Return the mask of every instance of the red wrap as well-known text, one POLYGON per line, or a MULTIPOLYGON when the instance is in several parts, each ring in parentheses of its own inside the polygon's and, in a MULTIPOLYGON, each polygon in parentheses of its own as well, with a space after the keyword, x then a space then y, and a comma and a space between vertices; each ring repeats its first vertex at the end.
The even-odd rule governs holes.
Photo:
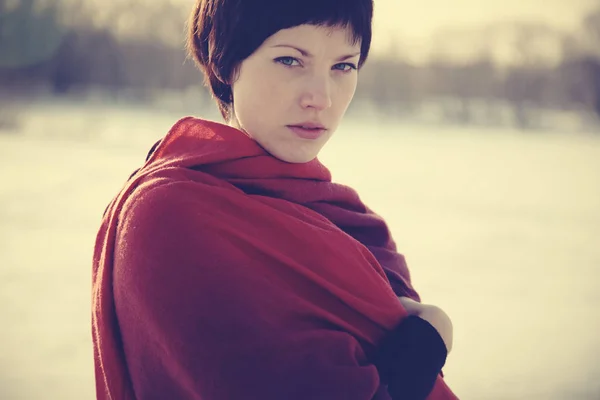
MULTIPOLYGON (((332 183, 329 171, 317 160, 302 164, 289 164, 272 157, 242 131, 221 124, 187 117, 176 124, 107 208, 96 242, 93 267, 93 335, 98 399, 200 399, 204 400, 255 399, 267 400, 320 399, 368 400, 388 398, 370 361, 380 339, 407 315, 396 297, 403 294, 418 299, 402 256, 398 254, 385 222, 366 207, 351 188, 332 183)), ((456 399, 439 376, 429 400, 456 399)))

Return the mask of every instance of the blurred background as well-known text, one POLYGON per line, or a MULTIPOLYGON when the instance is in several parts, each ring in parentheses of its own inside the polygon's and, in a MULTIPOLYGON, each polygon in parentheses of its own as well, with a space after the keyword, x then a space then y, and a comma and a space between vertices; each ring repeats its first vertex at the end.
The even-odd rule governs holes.
MULTIPOLYGON (((406 255, 415 284, 425 301, 446 309, 455 324, 455 345, 444 370, 449 384, 462 399, 600 399, 600 63, 600 2, 596 0, 422 0, 418 2, 376 0, 372 56, 360 73, 359 88, 343 125, 321 156, 336 180, 356 188, 365 202, 387 219, 401 252, 406 255)), ((185 25, 193 0, 0 0, 0 345, 0 399, 93 399, 94 391, 90 317, 91 254, 102 211, 132 171, 143 162, 146 152, 179 118, 188 115, 221 120, 215 105, 202 83, 202 77, 184 51, 185 25)))
MULTIPOLYGON (((363 104, 369 103, 369 111, 394 118, 433 123, 515 127, 521 129, 581 130, 598 121, 600 111, 600 6, 597 0, 575 0, 568 3, 562 0, 536 0, 499 2, 468 0, 445 2, 438 0, 398 3, 388 0, 378 0, 376 6, 375 28, 372 58, 362 72, 361 84, 352 111, 365 111, 363 104)), ((112 0, 108 2, 72 0, 1 0, 0 83, 2 87, 2 126, 18 128, 19 120, 16 104, 41 98, 74 99, 100 98, 111 104, 119 101, 138 104, 168 102, 169 106, 197 110, 212 106, 197 71, 182 49, 185 36, 184 23, 193 2, 189 0, 163 1, 112 0)))

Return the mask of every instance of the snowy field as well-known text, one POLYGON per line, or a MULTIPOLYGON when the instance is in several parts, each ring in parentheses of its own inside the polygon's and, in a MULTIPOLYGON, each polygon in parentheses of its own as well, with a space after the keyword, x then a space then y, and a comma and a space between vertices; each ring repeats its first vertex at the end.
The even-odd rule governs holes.
MULTIPOLYGON (((401 251, 406 255, 416 287, 425 301, 446 309, 455 324, 455 344, 445 369, 447 382, 462 399, 489 400, 517 399, 548 400, 600 399, 600 135, 583 134, 526 133, 488 129, 431 128, 382 122, 347 120, 321 157, 337 181, 356 187, 364 201, 388 220, 401 251)), ((102 105, 89 106, 57 102, 22 110, 23 124, 19 132, 0 132, 0 399, 51 400, 94 399, 94 389, 90 323, 90 295, 92 247, 103 209, 128 176, 143 160, 148 149, 183 114, 132 107, 124 109, 102 105)))

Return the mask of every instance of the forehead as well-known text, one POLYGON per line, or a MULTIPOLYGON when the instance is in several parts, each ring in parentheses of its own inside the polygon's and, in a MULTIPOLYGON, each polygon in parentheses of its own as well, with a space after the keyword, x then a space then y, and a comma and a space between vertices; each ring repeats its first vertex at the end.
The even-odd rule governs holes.
POLYGON ((280 30, 265 40, 265 45, 271 46, 281 44, 301 45, 308 48, 321 46, 326 44, 335 46, 343 50, 360 50, 360 41, 354 44, 352 28, 348 27, 333 26, 335 27, 311 25, 306 24, 280 30))

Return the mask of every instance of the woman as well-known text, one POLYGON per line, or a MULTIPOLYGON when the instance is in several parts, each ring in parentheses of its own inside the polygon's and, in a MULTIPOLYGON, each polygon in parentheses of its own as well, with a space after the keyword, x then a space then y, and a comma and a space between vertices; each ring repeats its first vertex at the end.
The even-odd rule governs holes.
POLYGON ((119 195, 108 206, 97 238, 94 259, 93 331, 98 399, 426 399, 455 399, 439 375, 451 343, 451 322, 440 308, 420 304, 402 256, 398 253, 383 220, 363 205, 353 189, 332 183, 328 170, 315 158, 336 129, 357 88, 358 70, 367 59, 371 37, 372 0, 320 0, 285 2, 277 0, 198 0, 190 22, 189 50, 203 72, 227 124, 184 117, 153 147, 144 166, 133 174, 119 195))

